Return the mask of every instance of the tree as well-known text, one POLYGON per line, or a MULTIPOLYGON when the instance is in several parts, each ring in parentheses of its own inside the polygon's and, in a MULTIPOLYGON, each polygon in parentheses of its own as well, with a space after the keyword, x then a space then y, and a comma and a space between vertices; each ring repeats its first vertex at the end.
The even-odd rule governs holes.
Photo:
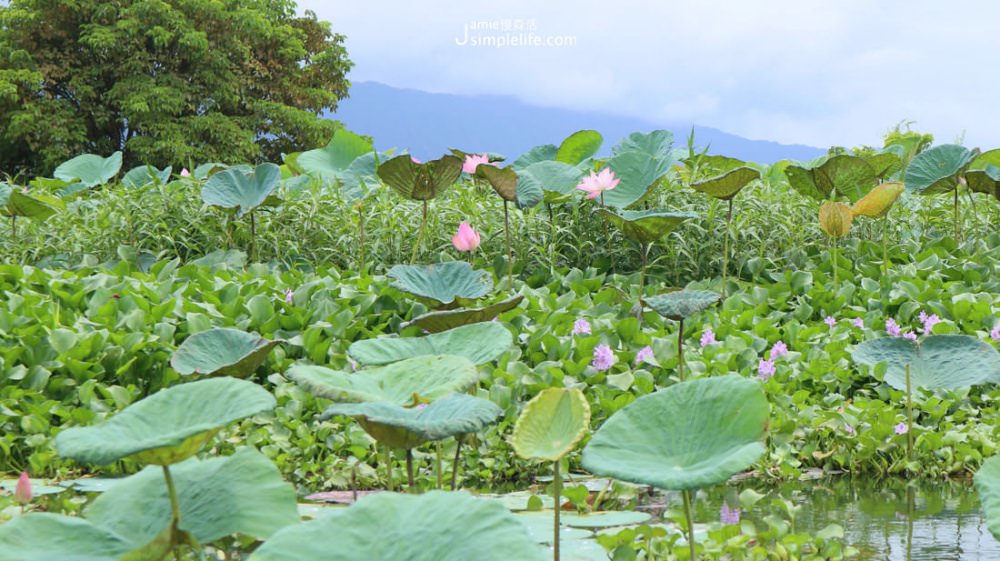
POLYGON ((319 117, 323 110, 333 111, 348 92, 347 73, 353 65, 343 45, 344 38, 310 12, 298 17, 294 0, 14 0, 0 10, 0 172, 48 174, 56 164, 80 153, 108 154, 122 149, 127 166, 145 164, 180 166, 209 161, 250 162, 279 159, 281 153, 321 145, 333 134, 336 123, 319 117))

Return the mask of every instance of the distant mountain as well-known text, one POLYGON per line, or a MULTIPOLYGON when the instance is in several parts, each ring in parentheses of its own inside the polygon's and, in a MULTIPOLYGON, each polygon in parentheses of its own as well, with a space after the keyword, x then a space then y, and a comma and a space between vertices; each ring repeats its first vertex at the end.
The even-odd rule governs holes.
MULTIPOLYGON (((374 137, 378 149, 406 148, 419 159, 437 158, 453 147, 468 152, 497 152, 511 159, 539 144, 558 144, 571 133, 583 129, 596 129, 606 138, 601 153, 610 153, 610 147, 632 132, 665 128, 675 133, 675 148, 684 148, 692 125, 681 123, 660 123, 602 113, 533 106, 509 96, 440 94, 397 88, 374 82, 354 82, 350 91, 350 97, 342 102, 338 112, 326 116, 342 121, 352 131, 374 137)), ((762 163, 770 163, 782 159, 810 160, 825 153, 824 149, 801 145, 785 145, 770 141, 750 140, 715 129, 695 125, 695 140, 699 146, 710 145, 710 152, 762 163)))

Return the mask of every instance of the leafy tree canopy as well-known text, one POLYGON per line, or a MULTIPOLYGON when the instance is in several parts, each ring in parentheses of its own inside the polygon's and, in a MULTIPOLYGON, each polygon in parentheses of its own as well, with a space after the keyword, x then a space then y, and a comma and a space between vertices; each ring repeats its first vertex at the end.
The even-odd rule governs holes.
POLYGON ((331 32, 330 23, 319 21, 311 11, 299 17, 294 0, 12 0, 7 7, 0 6, 0 173, 49 173, 59 163, 80 153, 108 154, 122 149, 127 166, 145 164, 178 166, 207 161, 249 162, 276 159, 283 153, 325 143, 333 133, 337 123, 317 117, 322 110, 334 110, 348 92, 347 73, 353 65, 343 45, 344 36, 331 32))

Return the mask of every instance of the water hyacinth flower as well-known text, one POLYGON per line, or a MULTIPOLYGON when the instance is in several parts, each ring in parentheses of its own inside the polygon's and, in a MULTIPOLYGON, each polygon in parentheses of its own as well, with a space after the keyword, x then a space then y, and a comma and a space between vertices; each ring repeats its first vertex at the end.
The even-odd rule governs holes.
POLYGON ((292 289, 290 288, 286 288, 284 292, 284 302, 290 304, 292 303, 294 293, 292 289))
POLYGON ((917 334, 911 331, 907 331, 903 336, 903 338, 904 338, 911 341, 917 341, 917 334))
POLYGON ((635 364, 638 365, 649 360, 653 358, 653 352, 650 346, 647 345, 638 351, 635 358, 635 364))
POLYGON ((852 322, 852 326, 856 328, 864 328, 864 319, 859 317, 854 319, 852 322))
POLYGON ((589 176, 585 176, 576 188, 587 192, 586 199, 592 199, 596 198, 605 191, 612 190, 619 184, 620 179, 614 177, 614 172, 609 168, 605 168, 599 173, 591 172, 589 176))
POLYGON ((852 436, 856 434, 856 431, 854 427, 850 425, 846 425, 844 430, 847 434, 852 436))
POLYGON ((480 235, 466 222, 461 222, 456 235, 452 237, 452 242, 455 248, 461 252, 471 252, 480 246, 480 235))
POLYGON ((709 345, 717 343, 714 332, 710 329, 706 329, 701 336, 700 341, 700 346, 703 348, 709 345))
POLYGON ((470 154, 466 156, 463 166, 463 172, 471 174, 475 174, 477 167, 482 164, 490 164, 489 157, 487 154, 477 155, 470 154))
POLYGON ((584 334, 591 335, 591 327, 589 323, 586 319, 581 318, 574 321, 573 327, 571 335, 577 335, 584 334))
POLYGON ((908 427, 905 422, 899 422, 894 428, 895 433, 898 435, 902 435, 908 433, 908 427))
POLYGON ((892 318, 888 318, 885 323, 885 327, 886 333, 890 336, 897 337, 901 336, 901 328, 892 318))
POLYGON ((931 333, 934 326, 942 321, 936 314, 926 315, 921 311, 921 321, 923 325, 923 332, 925 335, 931 333))
POLYGON ((758 378, 765 381, 769 380, 776 372, 775 363, 771 360, 760 359, 758 366, 758 378))
POLYGON ((720 511, 720 522, 724 525, 739 525, 741 517, 741 510, 739 506, 731 508, 727 502, 723 501, 720 511))
POLYGON ((617 360, 613 352, 609 346, 605 344, 602 344, 595 347, 593 359, 591 365, 596 371, 605 371, 615 364, 617 360))
POLYGON ((26 471, 22 471, 15 487, 14 496, 14 501, 23 506, 29 504, 33 497, 33 493, 30 479, 26 471))
POLYGON ((1000 326, 997 326, 992 329, 990 333, 990 337, 995 341, 996 341, 1000 342, 1000 326))
POLYGON ((824 320, 824 324, 825 323, 831 328, 835 327, 837 320, 831 316, 827 316, 824 320))
POLYGON ((770 353, 770 359, 773 360, 778 357, 785 356, 788 354, 788 347, 782 340, 778 340, 772 347, 770 353))

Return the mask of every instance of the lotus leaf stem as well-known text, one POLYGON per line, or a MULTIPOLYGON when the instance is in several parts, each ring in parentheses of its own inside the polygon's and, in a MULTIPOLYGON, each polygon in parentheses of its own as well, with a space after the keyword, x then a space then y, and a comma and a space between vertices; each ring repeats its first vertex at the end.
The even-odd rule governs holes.
POLYGON ((554 547, 554 561, 559 561, 560 557, 560 522, 561 500, 561 490, 562 484, 560 470, 560 460, 554 461, 553 474, 554 513, 553 545, 554 547))
POLYGON ((12 215, 11 218, 11 225, 12 235, 11 237, 12 241, 16 242, 17 237, 16 232, 16 216, 12 215))
POLYGON ((443 474, 442 451, 442 446, 441 441, 436 441, 436 464, 437 486, 439 490, 443 488, 443 474))
POLYGON ((835 291, 838 284, 838 238, 833 236, 832 255, 833 283, 835 291))
POLYGON ((683 318, 679 319, 678 342, 678 371, 679 379, 682 383, 684 380, 683 355, 683 318))
POLYGON ((394 485, 392 463, 392 453, 391 449, 387 445, 384 455, 384 460, 386 468, 387 486, 387 490, 391 492, 394 490, 394 485))
POLYGON ((508 207, 508 201, 504 199, 504 213, 505 227, 508 267, 508 273, 509 287, 512 292, 514 288, 513 281, 513 262, 511 246, 508 207))
POLYGON ((414 474, 413 463, 413 456, 412 449, 408 448, 406 450, 406 462, 408 481, 408 491, 413 494, 416 490, 414 474))
POLYGON ((358 207, 359 223, 358 221, 360 249, 360 257, 359 272, 364 270, 365 264, 365 231, 364 227, 363 204, 359 203, 358 207))
POLYGON ((180 553, 176 547, 175 541, 181 514, 178 498, 174 482, 168 465, 163 465, 162 470, 166 484, 171 507, 172 516, 171 525, 171 542, 174 547, 174 556, 177 561, 180 561, 180 553))
POLYGON ((912 430, 912 402, 910 366, 908 363, 906 366, 906 399, 907 421, 907 461, 912 462, 913 435, 912 430))
POLYGON ((887 278, 888 272, 888 263, 889 265, 887 245, 888 231, 888 214, 881 220, 883 221, 882 236, 883 269, 883 276, 887 278))
POLYGON ((728 200, 728 209, 726 221, 726 228, 724 234, 724 247, 722 259, 722 297, 725 298, 727 293, 727 285, 728 265, 730 240, 731 224, 733 209, 733 197, 728 200))
MULTIPOLYGON (((639 289, 639 301, 641 302, 643 297, 647 265, 648 253, 651 247, 651 244, 641 244, 640 249, 642 268, 641 266, 639 289)), ((641 312, 640 314, 640 322, 641 320, 641 312)))
POLYGON ((422 219, 417 239, 412 252, 410 263, 411 265, 415 263, 418 252, 422 243, 427 222, 428 208, 428 201, 423 199, 422 219))
POLYGON ((960 238, 961 232, 960 218, 959 209, 959 187, 957 184, 954 191, 954 212, 955 234, 955 238, 957 242, 960 238))
POLYGON ((451 489, 452 491, 456 490, 457 480, 461 449, 464 435, 456 435, 456 449, 453 464, 451 483, 451 489))
POLYGON ((257 249, 255 235, 255 214, 252 209, 250 212, 251 238, 251 262, 255 262, 257 258, 257 249))
POLYGON ((692 495, 690 490, 684 490, 682 492, 688 536, 687 535, 690 552, 690 560, 695 561, 697 556, 696 546, 695 546, 693 522, 692 495))

